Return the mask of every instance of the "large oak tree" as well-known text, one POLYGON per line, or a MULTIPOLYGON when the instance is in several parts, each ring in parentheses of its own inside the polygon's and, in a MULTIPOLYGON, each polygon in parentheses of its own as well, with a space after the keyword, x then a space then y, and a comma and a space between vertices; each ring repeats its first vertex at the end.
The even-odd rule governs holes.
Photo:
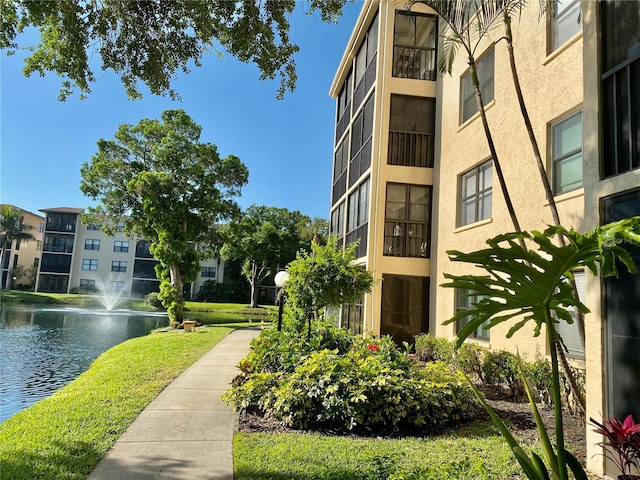
MULTIPOLYGON (((290 18, 297 0, 238 0, 50 0, 46 1, 4 0, 0 4, 0 47, 11 53, 20 47, 19 36, 27 27, 35 27, 40 33, 39 41, 25 60, 24 74, 53 72, 63 78, 60 99, 65 99, 77 89, 84 95, 90 93, 90 84, 96 80, 96 65, 102 71, 111 70, 119 75, 130 98, 141 97, 137 82, 144 83, 153 94, 179 96, 170 86, 178 71, 188 72, 191 65, 200 66, 203 57, 210 49, 220 54, 225 51, 243 62, 252 62, 260 69, 262 79, 281 78, 278 94, 281 98, 286 90, 293 90, 297 79, 294 56, 300 48, 290 38, 290 18)), ((341 13, 345 0, 309 0, 308 13, 319 11, 323 21, 335 22, 341 13)))
POLYGON ((113 140, 98 140, 98 153, 93 156, 90 163, 84 163, 81 168, 81 189, 84 194, 100 203, 88 209, 82 221, 101 224, 107 234, 113 233, 119 221, 124 221, 124 233, 149 241, 151 252, 160 263, 156 270, 162 282, 159 297, 167 308, 172 323, 181 322, 184 302, 182 294, 184 283, 194 281, 198 273, 200 260, 210 256, 219 248, 217 223, 231 218, 240 211, 235 199, 248 179, 248 170, 238 157, 231 155, 221 158, 215 145, 200 142, 201 128, 182 110, 167 110, 161 114, 161 120, 143 119, 137 125, 120 124, 113 140))

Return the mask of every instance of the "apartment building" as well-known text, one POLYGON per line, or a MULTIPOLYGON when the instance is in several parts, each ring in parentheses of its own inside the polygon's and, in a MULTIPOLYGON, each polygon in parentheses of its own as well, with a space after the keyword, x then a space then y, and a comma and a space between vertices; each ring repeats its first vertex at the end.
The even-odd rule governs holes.
MULTIPOLYGON (((371 331, 410 343, 420 331, 452 338, 462 325, 441 325, 473 300, 460 291, 438 287, 445 281, 443 273, 466 274, 470 267, 449 260, 446 250, 472 251, 486 247, 485 240, 514 229, 496 173, 496 161, 490 153, 470 77, 467 55, 460 49, 449 74, 441 75, 435 69, 443 28, 434 12, 419 2, 408 7, 406 0, 365 1, 329 92, 337 101, 330 231, 347 244, 358 241, 358 260, 380 280, 358 305, 342 306, 341 323, 356 332, 371 331)), ((582 231, 640 212, 640 3, 615 0, 592 2, 554 1, 552 13, 541 17, 537 2, 527 6, 513 23, 514 47, 520 82, 563 226, 582 231)), ((604 280, 582 271, 574 272, 581 298, 592 312, 587 316, 584 346, 576 324, 559 327, 573 363, 587 371, 587 416, 635 414, 640 419, 640 369, 640 278, 623 273, 620 279, 604 280)), ((553 221, 515 93, 503 27, 499 24, 476 46, 475 57, 487 118, 506 183, 522 230, 543 229, 553 221)), ((532 330, 525 328, 508 340, 506 334, 511 325, 499 325, 489 330, 479 329, 472 340, 491 349, 516 349, 531 359, 544 358, 549 352, 543 335, 534 339, 532 330)), ((596 473, 615 472, 604 460, 597 436, 589 431, 588 467, 596 473)), ((640 261, 640 250, 633 251, 640 261)))
POLYGON ((44 217, 11 205, 10 206, 19 209, 23 224, 30 226, 29 233, 35 237, 35 240, 26 242, 14 240, 6 248, 2 261, 2 274, 0 288, 12 288, 31 285, 35 278, 34 274, 37 270, 39 262, 42 245, 44 226, 44 217))
MULTIPOLYGON (((122 291, 126 296, 141 297, 151 292, 159 291, 160 282, 156 276, 154 268, 157 262, 150 253, 148 242, 129 238, 122 231, 123 224, 118 226, 117 230, 113 236, 106 236, 96 224, 83 225, 80 220, 84 209, 63 207, 41 210, 46 216, 42 254, 36 285, 36 291, 60 293, 68 293, 77 289, 99 289, 105 291, 122 291)), ((206 280, 221 282, 224 276, 224 260, 213 258, 201 261, 201 270, 194 283, 185 285, 185 295, 195 295, 206 280)))

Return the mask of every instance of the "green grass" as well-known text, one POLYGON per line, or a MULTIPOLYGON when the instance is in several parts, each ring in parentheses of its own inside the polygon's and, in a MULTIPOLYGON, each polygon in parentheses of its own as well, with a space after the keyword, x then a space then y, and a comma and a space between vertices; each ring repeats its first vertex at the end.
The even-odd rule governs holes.
POLYGON ((0 425, 0 474, 2 478, 17 480, 46 479, 84 479, 128 426, 164 387, 232 330, 235 326, 218 326, 197 329, 196 334, 185 334, 181 331, 156 334, 129 340, 102 354, 85 373, 53 395, 18 413, 0 425))
POLYGON ((387 479, 438 480, 445 479, 502 480, 512 478, 520 469, 506 443, 490 422, 478 422, 462 427, 454 432, 426 438, 353 438, 302 433, 269 433, 237 434, 234 438, 234 472, 236 480, 368 480, 387 479))

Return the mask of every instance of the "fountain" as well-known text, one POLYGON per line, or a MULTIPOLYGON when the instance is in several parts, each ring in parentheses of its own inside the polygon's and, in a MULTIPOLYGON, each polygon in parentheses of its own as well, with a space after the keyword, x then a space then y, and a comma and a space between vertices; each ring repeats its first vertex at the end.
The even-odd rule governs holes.
POLYGON ((121 302, 123 298, 124 289, 114 288, 110 279, 108 281, 100 280, 96 280, 96 287, 98 291, 100 300, 103 307, 109 312, 115 309, 121 302))

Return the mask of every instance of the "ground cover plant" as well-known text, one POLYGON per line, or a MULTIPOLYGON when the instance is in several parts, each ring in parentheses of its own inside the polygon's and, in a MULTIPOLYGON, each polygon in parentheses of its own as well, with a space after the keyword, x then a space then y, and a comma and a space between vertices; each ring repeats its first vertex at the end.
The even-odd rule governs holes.
POLYGON ((165 386, 236 327, 231 325, 199 328, 194 335, 178 331, 155 334, 126 341, 101 355, 85 373, 53 395, 18 413, 0 425, 0 470, 2 478, 15 480, 50 479, 84 479, 128 426, 165 386))

